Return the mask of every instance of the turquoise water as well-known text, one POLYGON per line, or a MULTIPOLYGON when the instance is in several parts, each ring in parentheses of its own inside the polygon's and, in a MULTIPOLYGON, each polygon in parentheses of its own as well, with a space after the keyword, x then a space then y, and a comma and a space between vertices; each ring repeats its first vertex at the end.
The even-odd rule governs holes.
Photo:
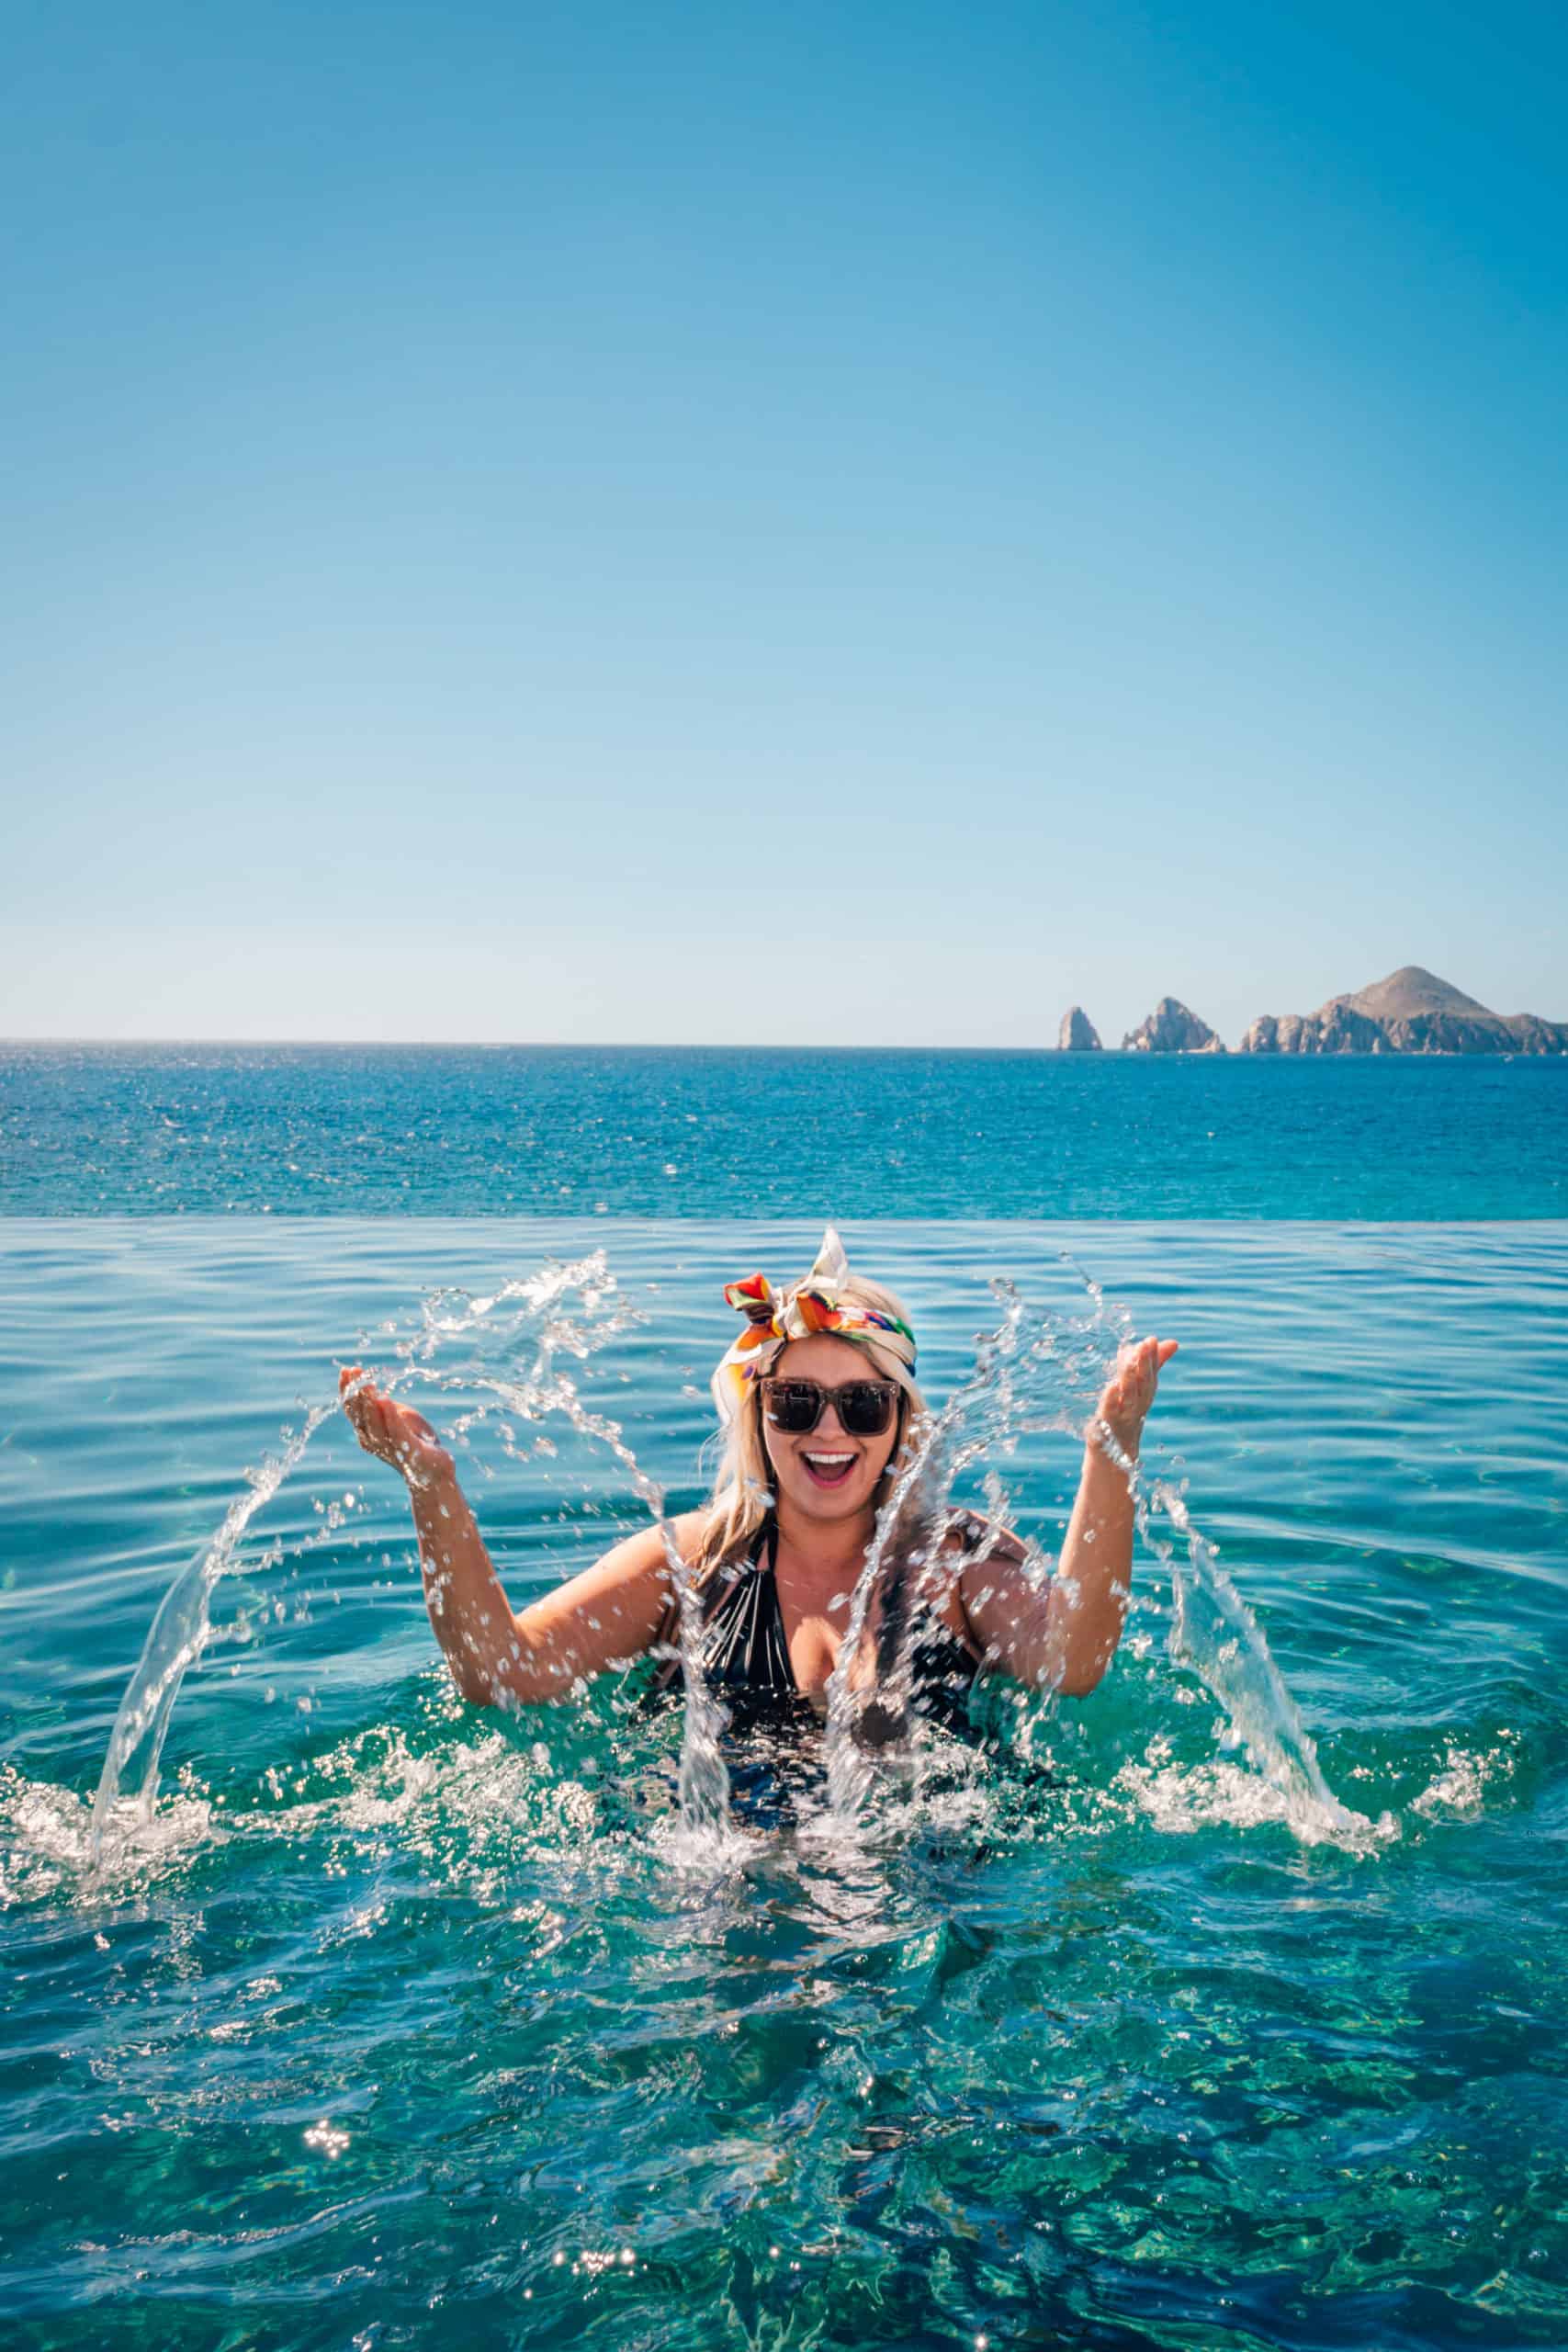
POLYGON ((1568 1058, 1220 1058, 1003 1052, 570 1048, 0 1046, 0 1214, 59 1216, 210 1214, 737 1216, 949 1218, 1513 1219, 1568 1215, 1568 1058))
MULTIPOLYGON (((683 1836, 671 1793, 682 1724, 612 1679, 581 1702, 503 1720, 456 1701, 425 1623, 400 1488, 329 1421, 250 1528, 172 1715, 156 1806, 123 1805, 95 1874, 89 1815, 113 1721, 160 1598, 353 1351, 387 1366, 428 1345, 421 1396, 450 1431, 506 1352, 495 1314, 437 1345, 418 1303, 601 1247, 638 1323, 573 1370, 677 1508, 698 1494, 707 1370, 730 1336, 717 1285, 753 1266, 797 1271, 818 1237, 803 1223, 296 1218, 17 1218, 0 1227, 0 2312, 21 2346, 1558 2346, 1568 2340, 1568 1442, 1562 1313, 1568 1226, 846 1223, 851 1255, 906 1290, 939 1399, 962 1382, 1002 1273, 1063 1328, 1087 1312, 1077 1265, 1183 1350, 1161 1387, 1147 1467, 1173 1482, 1259 1627, 1334 1800, 1319 1804, 1245 1715, 1258 1656, 1204 1638, 1186 1547, 1156 1515, 1127 1641, 1100 1692, 1054 1709, 985 1702, 986 1747, 931 1746, 851 1815, 834 1810, 809 1757, 782 1806, 742 1796, 725 1838, 683 1836), (1188 1591, 1189 1649, 1172 1657, 1174 1578, 1188 1591)), ((642 1513, 626 1469, 563 1424, 503 1428, 497 1409, 467 1430, 466 1481, 519 1600, 589 1557, 642 1513)), ((1050 1546, 1071 1498, 1074 1450, 1044 1430, 997 1460, 1013 1521, 1050 1546)))

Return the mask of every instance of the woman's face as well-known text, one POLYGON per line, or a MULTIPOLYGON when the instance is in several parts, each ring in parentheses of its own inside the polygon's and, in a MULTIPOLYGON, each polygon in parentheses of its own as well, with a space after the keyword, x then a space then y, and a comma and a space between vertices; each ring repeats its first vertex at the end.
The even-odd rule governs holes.
MULTIPOLYGON (((762 1436, 781 1500, 786 1498, 804 1517, 837 1522, 866 1511, 897 1442, 899 1418, 896 1402, 886 1430, 868 1439, 846 1434, 833 1403, 827 1403, 815 1428, 802 1436, 778 1430, 767 1418, 767 1390, 762 1395, 762 1436)), ((768 1378, 812 1381, 829 1390, 858 1382, 883 1383, 886 1378, 866 1350, 825 1333, 790 1342, 773 1362, 768 1378)))

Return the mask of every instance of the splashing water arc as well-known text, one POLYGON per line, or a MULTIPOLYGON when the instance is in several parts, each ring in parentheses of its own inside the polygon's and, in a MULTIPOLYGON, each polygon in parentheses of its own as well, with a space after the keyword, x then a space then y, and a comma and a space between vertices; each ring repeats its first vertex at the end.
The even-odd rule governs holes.
MULTIPOLYGON (((591 1408, 558 1359, 584 1362, 647 1317, 621 1298, 603 1250, 508 1281, 482 1297, 446 1288, 428 1295, 412 1329, 393 1336, 397 1364, 385 1384, 473 1396, 452 1426, 464 1438, 492 1421, 506 1453, 516 1451, 501 1411, 536 1428, 556 1417, 621 1466, 637 1500, 661 1530, 679 1604, 679 1651, 684 1701, 678 1784, 681 1825, 699 1844, 723 1832, 730 1809, 723 1716, 702 1671, 702 1610, 666 1520, 664 1489, 643 1470, 619 1423, 591 1408)), ((867 1804, 879 1769, 862 1734, 870 1699, 896 1724, 906 1720, 912 1667, 912 1627, 907 1622, 873 1691, 851 1678, 902 1511, 916 1495, 936 1546, 962 1507, 954 1496, 964 1478, 980 1472, 988 1517, 1003 1522, 1010 1500, 1001 1468, 1034 1435, 1076 1436, 1131 1318, 1109 1307, 1099 1286, 1081 1274, 1089 1311, 1077 1318, 1029 1305, 1007 1279, 992 1281, 1000 1319, 977 1339, 972 1369, 923 1429, 883 1511, 852 1597, 847 1632, 829 1688, 824 1747, 831 1807, 847 1822, 867 1804)), ((1119 1457, 1134 1492, 1139 1532, 1171 1578, 1170 1657, 1197 1677, 1224 1712, 1227 1737, 1275 1792, 1296 1837, 1361 1850, 1395 1832, 1390 1818, 1374 1825, 1336 1799, 1261 1630, 1193 1520, 1179 1486, 1119 1457)), ((90 1846, 96 1869, 133 1825, 147 1825, 156 1802, 163 1749, 184 1675, 208 1646, 214 1590, 238 1563, 251 1525, 301 1462, 313 1437, 338 1409, 337 1395, 310 1408, 246 1483, 216 1532, 167 1589, 115 1718, 93 1808, 90 1846)), ((1029 1575, 1041 1585, 1052 1571, 1044 1553, 1029 1546, 1029 1575)))
MULTIPOLYGON (((565 1265, 550 1266, 477 1297, 446 1288, 424 1299, 414 1330, 393 1340, 399 1367, 386 1377, 389 1390, 412 1385, 479 1393, 489 1401, 462 1414, 454 1427, 463 1435, 485 1421, 497 1404, 530 1425, 559 1414, 582 1438, 605 1450, 628 1472, 634 1492, 661 1529, 680 1603, 681 1657, 685 1695, 680 1785, 683 1816, 694 1828, 713 1826, 726 1816, 728 1794, 716 1708, 703 1683, 699 1643, 700 1623, 685 1568, 663 1519, 663 1492, 641 1469, 616 1423, 588 1410, 558 1356, 586 1360, 639 1319, 616 1294, 603 1250, 565 1265), (509 1362, 531 1354, 525 1372, 508 1374, 476 1362, 444 1370, 437 1355, 480 1335, 509 1362)), ((212 1593, 237 1562, 246 1530, 303 1458, 312 1437, 340 1408, 336 1392, 329 1400, 310 1406, 298 1431, 285 1431, 281 1450, 251 1476, 212 1540, 176 1577, 164 1598, 115 1718, 93 1807, 90 1838, 93 1867, 99 1868, 126 1821, 146 1824, 156 1801, 163 1748, 182 1679, 208 1645, 212 1593), (133 1792, 126 1796, 127 1775, 140 1759, 133 1792)))

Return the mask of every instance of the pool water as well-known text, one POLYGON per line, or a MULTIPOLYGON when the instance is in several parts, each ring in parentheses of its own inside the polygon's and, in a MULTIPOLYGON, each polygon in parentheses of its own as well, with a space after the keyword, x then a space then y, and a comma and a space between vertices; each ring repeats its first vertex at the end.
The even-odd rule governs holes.
MULTIPOLYGON (((13 1220, 1 1228, 0 1501, 0 2312, 19 2345, 323 2346, 1560 2346, 1568 2340, 1568 1419, 1562 1315, 1568 1227, 891 1223, 847 1227, 850 1255, 908 1298, 937 1399, 962 1383, 1004 1273, 1045 1314, 1081 1314, 1086 1272, 1145 1329, 1179 1338, 1145 1447, 1258 1627, 1334 1803, 1316 1806, 1238 1724, 1235 1690, 1257 1660, 1169 1641, 1188 1555, 1167 1521, 1140 1551, 1129 1635, 1099 1692, 1055 1706, 985 1690, 973 1747, 932 1736, 851 1811, 831 1801, 818 1756, 737 1758, 726 1830, 694 1836, 674 1801, 682 1711, 644 1704, 645 1668, 558 1707, 495 1715, 455 1697, 425 1621, 401 1487, 331 1419, 250 1526, 171 1715, 155 1805, 124 1800, 95 1871, 91 1812, 112 1724, 161 1597, 351 1356, 393 1363, 439 1285, 480 1294, 547 1261, 601 1248, 636 1324, 573 1372, 677 1510, 701 1494, 708 1371, 732 1334, 719 1285, 751 1268, 799 1272, 818 1236, 800 1223, 196 1218, 13 1220)), ((547 1589, 644 1516, 626 1465, 563 1424, 513 1427, 492 1407, 460 1444, 465 1479, 515 1601, 547 1589)), ((1072 1499, 1074 1447, 1045 1430, 998 1458, 1011 1522, 1050 1549, 1072 1499)), ((426 1408, 448 1430, 475 1408, 482 1345, 430 1355, 426 1408)))

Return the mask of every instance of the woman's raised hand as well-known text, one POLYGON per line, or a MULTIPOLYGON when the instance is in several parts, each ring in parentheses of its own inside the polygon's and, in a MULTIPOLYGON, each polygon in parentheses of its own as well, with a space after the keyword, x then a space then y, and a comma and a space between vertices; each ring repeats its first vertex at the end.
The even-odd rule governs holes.
POLYGON ((427 1487, 452 1475, 454 1461, 427 1420, 412 1407, 399 1402, 377 1388, 358 1365, 348 1365, 340 1371, 340 1391, 344 1409, 364 1449, 397 1468, 412 1487, 427 1487))
POLYGON ((1136 1455, 1144 1423, 1154 1399, 1160 1372, 1178 1351, 1178 1341, 1153 1338, 1122 1345, 1116 1365, 1103 1390, 1088 1433, 1091 1442, 1100 1429, 1108 1429, 1123 1453, 1136 1455))

